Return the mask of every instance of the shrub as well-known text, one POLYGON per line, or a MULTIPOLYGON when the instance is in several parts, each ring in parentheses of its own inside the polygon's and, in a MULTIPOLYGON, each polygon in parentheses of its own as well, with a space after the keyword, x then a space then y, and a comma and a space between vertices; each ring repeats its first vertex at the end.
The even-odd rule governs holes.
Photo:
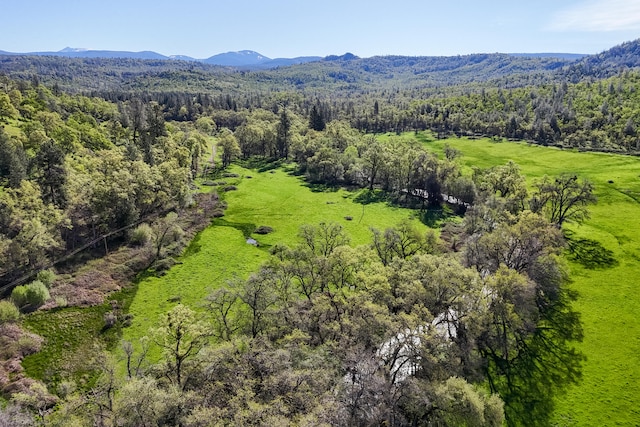
POLYGON ((14 288, 11 294, 11 299, 16 306, 20 307, 24 306, 28 304, 27 299, 27 289, 26 285, 22 285, 14 288))
POLYGON ((0 301, 0 325, 7 323, 12 323, 17 321, 19 317, 20 313, 18 309, 14 303, 10 301, 2 300, 4 301, 0 301))
POLYGON ((46 286, 45 286, 41 281, 37 280, 27 285, 27 295, 28 303, 34 306, 39 306, 43 304, 50 299, 50 294, 46 286))
POLYGON ((43 283, 47 288, 50 288, 52 284, 55 280, 56 279, 56 275, 52 270, 49 269, 38 272, 36 279, 43 283))
POLYGON ((35 308, 45 303, 49 298, 51 297, 47 288, 41 281, 37 280, 26 285, 18 286, 12 291, 11 298, 16 305, 21 308, 27 305, 29 305, 35 308))
POLYGON ((129 326, 133 323, 133 314, 129 313, 126 313, 122 319, 122 327, 125 328, 129 326))
POLYGON ((68 396, 71 396, 77 389, 75 382, 71 381, 62 381, 57 387, 56 391, 57 391, 58 396, 64 398, 68 396))
POLYGON ((270 233, 273 232, 273 228, 269 226, 267 226, 261 225, 263 226, 259 226, 255 231, 256 235, 257 234, 265 235, 270 233))
POLYGON ((169 257, 165 257, 167 258, 162 258, 157 260, 152 267, 155 269, 156 275, 163 276, 176 262, 173 258, 169 257))
POLYGON ((20 353, 23 357, 38 352, 41 348, 41 341, 34 336, 29 334, 23 335, 18 339, 18 346, 20 353))
POLYGON ((147 244, 151 239, 152 233, 153 233, 150 225, 146 223, 142 223, 135 228, 131 233, 130 238, 130 244, 137 246, 143 246, 147 244))
POLYGON ((104 325, 105 329, 108 329, 116 325, 117 321, 117 317, 115 313, 111 311, 105 313, 103 317, 104 321, 104 325))
POLYGON ((123 327, 127 327, 131 326, 134 317, 133 314, 128 313, 126 314, 125 314, 123 319, 122 324, 123 327))

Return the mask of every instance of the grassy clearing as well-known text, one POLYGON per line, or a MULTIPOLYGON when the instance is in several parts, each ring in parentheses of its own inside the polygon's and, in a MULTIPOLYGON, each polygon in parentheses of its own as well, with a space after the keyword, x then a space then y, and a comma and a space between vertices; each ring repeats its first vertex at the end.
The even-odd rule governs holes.
POLYGON ((112 303, 125 309, 136 289, 132 287, 117 292, 111 295, 109 301, 103 304, 87 308, 71 307, 35 312, 23 318, 23 326, 44 338, 45 342, 41 350, 24 358, 22 365, 28 376, 56 385, 62 381, 73 380, 80 388, 89 388, 93 385, 100 368, 99 361, 103 350, 112 348, 118 343, 120 336, 118 328, 106 328, 104 318, 105 314, 113 311, 112 303))
POLYGON ((583 343, 577 346, 587 357, 583 370, 583 381, 558 400, 555 420, 558 425, 636 425, 640 417, 638 402, 640 394, 640 321, 637 316, 640 311, 640 230, 637 226, 640 213, 640 159, 624 156, 563 150, 510 142, 495 142, 488 140, 449 139, 440 141, 425 142, 425 146, 442 153, 445 142, 462 151, 465 168, 469 170, 471 166, 488 167, 512 160, 518 163, 529 181, 543 176, 571 172, 590 179, 595 185, 599 203, 591 208, 591 219, 582 225, 569 226, 575 238, 598 242, 597 247, 613 258, 613 262, 598 268, 591 264, 579 262, 569 256, 573 288, 578 291, 579 297, 574 306, 581 314, 585 336, 583 343))
POLYGON ((127 311, 132 298, 136 291, 136 286, 131 286, 111 294, 104 304, 83 308, 79 307, 57 308, 45 311, 37 311, 27 316, 23 316, 22 326, 44 338, 44 343, 41 350, 24 358, 21 364, 28 376, 56 385, 62 381, 73 380, 80 388, 88 388, 92 386, 101 367, 99 364, 104 350, 114 348, 120 340, 120 327, 105 327, 105 314, 116 310, 120 313, 127 311))
MULTIPOLYGON (((186 250, 179 263, 161 277, 149 277, 140 281, 129 311, 134 316, 132 325, 124 330, 124 339, 135 342, 157 324, 160 317, 179 301, 195 308, 201 307, 205 296, 228 281, 235 278, 245 278, 259 267, 269 256, 269 248, 276 243, 295 244, 300 226, 304 224, 317 224, 323 222, 339 222, 351 237, 353 245, 365 244, 370 241, 369 227, 384 228, 395 225, 404 219, 414 217, 417 212, 389 206, 383 202, 373 201, 365 204, 359 203, 368 193, 332 189, 322 190, 307 186, 301 178, 294 176, 282 169, 260 171, 234 166, 229 170, 239 176, 223 178, 227 185, 235 185, 238 190, 225 192, 223 197, 229 205, 224 217, 214 220, 213 224, 198 235, 186 250), (258 226, 270 226, 274 232, 264 235, 251 233, 258 226), (246 243, 247 236, 259 242, 257 247, 246 243)), ((426 227, 415 219, 419 227, 426 227)))

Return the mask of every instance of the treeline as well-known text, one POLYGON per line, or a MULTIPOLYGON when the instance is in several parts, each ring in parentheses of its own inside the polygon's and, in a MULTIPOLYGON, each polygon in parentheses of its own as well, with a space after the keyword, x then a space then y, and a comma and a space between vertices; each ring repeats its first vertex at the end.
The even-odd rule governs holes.
POLYGON ((306 121, 313 114, 325 124, 335 120, 345 121, 352 127, 366 133, 381 133, 431 130, 439 136, 481 136, 525 140, 540 144, 597 151, 611 151, 636 154, 640 149, 640 136, 637 129, 640 123, 639 97, 637 89, 640 78, 637 71, 626 71, 603 80, 588 80, 574 84, 561 81, 507 89, 507 80, 490 85, 477 85, 447 88, 419 88, 338 91, 330 95, 319 91, 288 91, 273 93, 249 90, 240 95, 232 90, 226 93, 154 92, 131 93, 119 91, 95 94, 115 102, 124 102, 136 98, 159 103, 167 120, 192 121, 204 114, 214 116, 217 125, 233 130, 249 121, 256 110, 266 110, 278 115, 283 105, 306 121))

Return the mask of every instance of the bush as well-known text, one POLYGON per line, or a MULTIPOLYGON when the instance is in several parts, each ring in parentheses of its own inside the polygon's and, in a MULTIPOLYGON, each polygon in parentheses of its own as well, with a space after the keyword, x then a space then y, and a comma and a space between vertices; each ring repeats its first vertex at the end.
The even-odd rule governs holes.
POLYGON ((41 281, 37 280, 27 285, 27 293, 28 303, 34 306, 39 306, 43 304, 50 299, 50 294, 46 286, 41 282, 41 281))
POLYGON ((255 231, 256 235, 257 234, 265 235, 270 233, 273 232, 273 228, 269 226, 267 226, 261 225, 263 226, 259 226, 255 231))
POLYGON ((134 317, 133 314, 128 313, 126 314, 125 314, 123 319, 122 324, 123 327, 127 327, 131 326, 134 317))
POLYGON ((22 307, 28 304, 27 300, 27 289, 26 285, 21 285, 14 288, 11 294, 11 299, 17 307, 22 307))
POLYGON ((158 259, 152 266, 156 273, 156 275, 162 276, 163 275, 176 263, 175 259, 174 259, 170 257, 166 257, 164 258, 158 259))
POLYGON ((104 321, 104 329, 108 329, 116 325, 117 321, 117 316, 114 312, 110 311, 105 313, 103 317, 104 321))
POLYGON ((37 280, 26 285, 18 286, 12 291, 11 298, 16 305, 21 308, 28 305, 29 305, 35 308, 43 304, 51 297, 47 288, 41 281, 37 280))
POLYGON ((152 233, 152 229, 150 225, 146 223, 142 223, 135 228, 131 233, 130 238, 130 244, 137 246, 143 246, 147 244, 151 239, 152 233))
POLYGON ((47 288, 50 288, 52 284, 55 280, 56 279, 56 275, 53 271, 48 269, 49 270, 43 270, 39 272, 38 271, 37 277, 36 275, 37 280, 41 281, 47 288))
POLYGON ((38 352, 41 348, 41 341, 35 337, 27 334, 20 337, 18 341, 18 346, 20 353, 23 357, 38 352))
POLYGON ((2 300, 4 301, 0 301, 0 325, 7 323, 12 323, 17 321, 19 317, 20 313, 18 309, 15 304, 10 301, 2 300))

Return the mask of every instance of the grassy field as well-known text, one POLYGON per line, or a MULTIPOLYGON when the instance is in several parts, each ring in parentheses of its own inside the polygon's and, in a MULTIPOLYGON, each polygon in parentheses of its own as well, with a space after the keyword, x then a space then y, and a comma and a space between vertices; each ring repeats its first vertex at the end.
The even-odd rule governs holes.
POLYGON ((446 142, 464 154, 462 160, 466 168, 472 166, 487 167, 513 160, 518 163, 529 181, 547 175, 551 176, 563 172, 574 172, 593 181, 599 203, 591 208, 591 219, 581 225, 570 225, 576 237, 594 240, 612 252, 615 259, 614 265, 607 268, 586 268, 578 262, 570 262, 573 289, 578 290, 579 296, 574 306, 581 314, 585 336, 584 341, 577 347, 587 356, 581 384, 570 389, 567 395, 557 400, 556 423, 562 426, 595 426, 640 425, 640 317, 640 226, 640 159, 624 156, 593 153, 583 153, 510 142, 495 142, 488 140, 451 139, 439 141, 424 142, 426 146, 441 153, 446 142))
MULTIPOLYGON (((302 179, 280 169, 262 172, 234 166, 230 171, 238 174, 239 178, 224 178, 227 185, 237 185, 237 191, 229 191, 223 195, 229 206, 224 217, 215 220, 213 224, 197 236, 180 259, 180 263, 169 270, 165 276, 144 278, 139 284, 137 293, 130 306, 130 313, 134 315, 132 326, 124 329, 124 339, 135 342, 157 324, 160 317, 179 301, 195 308, 202 307, 203 300, 212 290, 235 278, 245 278, 265 261, 269 255, 269 248, 276 243, 296 244, 299 227, 304 224, 317 224, 321 222, 336 222, 341 224, 350 236, 353 244, 367 244, 370 240, 370 226, 382 229, 395 225, 404 219, 416 215, 413 211, 391 207, 382 202, 363 204, 353 200, 364 193, 341 190, 323 191, 306 186, 302 179), (249 234, 252 230, 262 225, 272 227, 274 231, 268 235, 249 234), (245 243, 248 236, 258 241, 258 247, 245 243)), ((419 220, 415 219, 417 225, 426 228, 419 220)))

